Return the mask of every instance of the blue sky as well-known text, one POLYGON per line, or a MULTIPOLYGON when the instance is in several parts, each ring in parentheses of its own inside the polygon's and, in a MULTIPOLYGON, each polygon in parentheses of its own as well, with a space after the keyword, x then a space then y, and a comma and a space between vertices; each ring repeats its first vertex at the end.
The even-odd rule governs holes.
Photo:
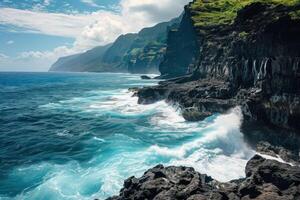
POLYGON ((117 6, 120 0, 65 0, 52 0, 48 1, 42 0, 1 0, 1 7, 7 7, 21 9, 42 9, 48 12, 68 13, 73 12, 90 12, 97 11, 100 9, 113 10, 115 6, 117 6))
POLYGON ((160 22, 169 20, 179 15, 183 10, 183 6, 190 0, 0 0, 0 71, 47 71, 51 65, 60 57, 82 52, 94 47, 112 42, 120 35, 130 32, 136 32, 145 27, 151 26, 160 22))

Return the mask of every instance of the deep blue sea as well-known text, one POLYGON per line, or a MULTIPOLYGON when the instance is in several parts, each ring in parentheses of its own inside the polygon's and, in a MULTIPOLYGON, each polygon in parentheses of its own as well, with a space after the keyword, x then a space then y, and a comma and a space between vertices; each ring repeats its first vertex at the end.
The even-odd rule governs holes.
POLYGON ((161 163, 165 165, 181 165, 190 166, 221 181, 226 181, 244 176, 244 168, 248 160, 254 153, 244 142, 240 127, 242 119, 239 108, 234 109, 225 115, 215 115, 201 122, 193 123, 185 121, 180 114, 180 110, 162 101, 152 105, 137 105, 137 98, 132 96, 127 88, 158 84, 156 80, 141 80, 139 75, 122 74, 64 73, 0 73, 0 199, 64 200, 93 199, 104 199, 119 192, 124 180, 132 175, 139 176, 147 169, 161 163))

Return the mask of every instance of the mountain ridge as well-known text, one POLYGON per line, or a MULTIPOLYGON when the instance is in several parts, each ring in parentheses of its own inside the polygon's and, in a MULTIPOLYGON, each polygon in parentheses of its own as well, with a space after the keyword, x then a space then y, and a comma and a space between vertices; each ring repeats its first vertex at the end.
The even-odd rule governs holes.
POLYGON ((158 66, 163 58, 165 51, 166 45, 167 33, 169 28, 178 24, 180 20, 180 16, 167 22, 163 22, 151 27, 144 28, 137 33, 130 33, 119 36, 112 44, 96 47, 83 53, 82 53, 60 58, 53 64, 49 71, 97 72, 119 72, 142 73, 158 73, 158 66))

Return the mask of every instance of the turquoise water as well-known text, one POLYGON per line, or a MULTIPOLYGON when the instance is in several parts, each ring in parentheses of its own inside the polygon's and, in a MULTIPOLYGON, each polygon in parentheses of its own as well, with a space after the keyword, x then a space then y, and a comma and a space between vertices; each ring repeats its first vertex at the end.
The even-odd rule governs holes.
POLYGON ((161 163, 165 165, 181 165, 190 166, 221 181, 226 181, 244 176, 244 168, 247 161, 254 153, 243 141, 243 136, 239 129, 242 120, 239 108, 234 109, 225 115, 215 115, 201 122, 196 123, 186 122, 180 115, 180 111, 164 102, 159 102, 152 105, 137 105, 137 98, 132 96, 127 88, 158 84, 156 80, 141 80, 138 75, 122 74, 87 74, 83 73, 73 74, 45 73, 0 73, 0 199, 35 199, 60 200, 91 199, 96 198, 103 199, 118 193, 123 184, 124 179, 133 175, 140 176, 147 169, 161 163))

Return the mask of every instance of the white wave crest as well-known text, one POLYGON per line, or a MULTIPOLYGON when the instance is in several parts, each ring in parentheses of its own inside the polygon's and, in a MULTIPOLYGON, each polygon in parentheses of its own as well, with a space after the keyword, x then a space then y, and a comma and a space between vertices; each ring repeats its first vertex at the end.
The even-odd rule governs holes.
POLYGON ((178 147, 172 148, 155 145, 151 146, 148 150, 150 154, 172 157, 168 165, 185 165, 193 167, 202 173, 206 173, 221 181, 227 181, 236 178, 244 177, 244 168, 247 162, 254 154, 254 153, 243 140, 242 134, 240 131, 240 127, 242 120, 242 116, 240 108, 238 107, 231 110, 228 114, 220 115, 209 125, 201 129, 199 136, 189 142, 187 142, 178 147))

